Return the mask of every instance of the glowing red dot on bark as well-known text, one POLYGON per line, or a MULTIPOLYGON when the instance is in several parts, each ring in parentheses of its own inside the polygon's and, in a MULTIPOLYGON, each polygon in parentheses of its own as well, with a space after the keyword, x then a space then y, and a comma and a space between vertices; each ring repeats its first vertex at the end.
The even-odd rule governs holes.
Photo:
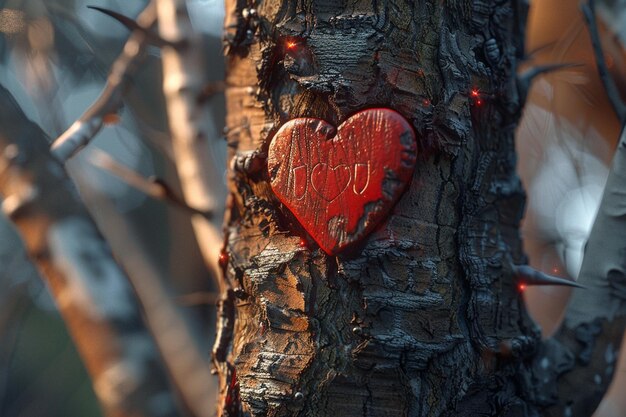
POLYGON ((483 102, 480 100, 476 100, 476 104, 477 106, 481 106, 483 102))
POLYGON ((286 44, 287 49, 290 50, 294 50, 297 46, 297 42, 293 41, 288 41, 286 44))
POLYGON ((518 285, 518 289, 520 292, 524 292, 527 287, 527 285, 523 283, 521 283, 518 285))
POLYGON ((425 108, 426 107, 430 106, 431 102, 429 99, 423 99, 422 104, 425 108))
POLYGON ((227 252, 226 251, 222 251, 219 256, 218 261, 220 267, 225 268, 227 265, 229 260, 229 256, 227 252))
POLYGON ((307 246, 307 241, 303 238, 301 238, 299 244, 300 247, 306 248, 307 246))
POLYGON ((479 97, 480 93, 478 89, 474 88, 473 90, 472 88, 471 95, 473 97, 479 97))

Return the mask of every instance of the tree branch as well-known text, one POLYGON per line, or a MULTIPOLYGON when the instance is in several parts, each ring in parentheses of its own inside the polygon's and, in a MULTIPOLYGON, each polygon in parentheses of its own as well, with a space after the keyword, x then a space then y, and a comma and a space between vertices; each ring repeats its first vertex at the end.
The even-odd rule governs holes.
MULTIPOLYGON (((52 145, 52 152, 60 161, 65 162, 91 141, 107 122, 107 118, 117 114, 123 105, 123 95, 131 75, 135 70, 143 54, 147 41, 146 31, 134 31, 126 43, 121 54, 114 63, 104 88, 97 100, 92 104, 78 120, 71 125, 69 129, 56 139, 52 145)), ((137 19, 137 26, 144 28, 148 28, 156 22, 156 10, 154 5, 151 1, 137 19)))
POLYGON ((174 397, 167 381, 166 373, 154 341, 142 321, 142 314, 135 300, 135 296, 124 274, 113 260, 109 249, 76 195, 74 189, 61 164, 50 154, 47 138, 43 131, 26 117, 6 89, 0 87, 0 193, 3 197, 2 209, 18 229, 29 254, 45 279, 91 376, 96 394, 107 416, 118 417, 135 416, 177 416, 174 397))
POLYGON ((93 150, 89 158, 90 162, 94 165, 116 176, 128 185, 157 200, 168 202, 186 211, 191 214, 196 214, 209 219, 213 216, 211 212, 204 212, 188 205, 162 180, 157 178, 145 178, 127 167, 117 162, 108 154, 99 150, 93 150))
POLYGON ((598 71, 601 80, 604 86, 608 98, 622 125, 626 124, 626 105, 620 95, 619 90, 615 82, 608 69, 604 55, 597 24, 595 10, 595 0, 588 0, 587 3, 582 4, 581 8, 589 31, 598 71))

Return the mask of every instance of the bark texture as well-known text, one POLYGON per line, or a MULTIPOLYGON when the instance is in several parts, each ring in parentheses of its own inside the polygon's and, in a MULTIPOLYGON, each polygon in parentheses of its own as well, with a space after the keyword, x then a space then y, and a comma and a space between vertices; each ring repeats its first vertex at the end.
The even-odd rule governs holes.
POLYGON ((523 55, 523 33, 527 10, 525 1, 403 0, 253 1, 227 0, 226 39, 228 70, 228 139, 232 160, 230 175, 231 203, 228 213, 225 273, 228 286, 222 305, 221 328, 214 355, 226 376, 222 391, 222 414, 232 416, 539 416, 536 407, 525 395, 524 377, 539 340, 539 331, 527 316, 513 271, 515 264, 524 263, 518 230, 526 198, 516 173, 513 137, 528 83, 517 81, 516 68, 523 55), (330 257, 318 248, 271 192, 264 160, 271 136, 288 120, 298 117, 318 117, 336 126, 361 109, 386 106, 402 114, 415 129, 419 154, 412 182, 391 213, 358 247, 330 257))

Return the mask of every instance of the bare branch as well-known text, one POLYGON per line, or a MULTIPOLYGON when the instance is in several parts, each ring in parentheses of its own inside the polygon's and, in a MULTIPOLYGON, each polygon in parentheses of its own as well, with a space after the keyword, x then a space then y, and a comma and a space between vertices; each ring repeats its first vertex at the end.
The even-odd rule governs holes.
POLYGON ((115 161, 110 155, 103 151, 99 150, 94 150, 90 155, 89 159, 92 164, 116 176, 129 185, 134 188, 155 199, 171 203, 191 214, 195 214, 200 215, 208 219, 212 217, 212 212, 204 212, 198 209, 188 206, 163 180, 156 178, 145 178, 136 172, 125 166, 115 161))
MULTIPOLYGON (((107 122, 111 115, 116 115, 122 107, 123 103, 122 99, 130 76, 134 71, 143 54, 146 43, 146 35, 144 31, 134 31, 126 43, 121 54, 114 63, 104 88, 97 100, 92 104, 78 120, 71 125, 69 129, 56 139, 52 145, 52 152, 60 161, 65 162, 91 141, 107 122)), ((152 26, 156 20, 156 10, 152 1, 137 18, 137 25, 144 28, 152 26)))
POLYGON ((126 277, 111 256, 110 250, 74 192, 74 188, 60 163, 50 154, 47 137, 39 127, 26 118, 7 90, 0 87, 0 193, 3 197, 2 209, 19 231, 29 254, 46 281, 91 376, 96 394, 107 416, 115 417, 158 416, 178 416, 174 396, 168 384, 166 372, 153 339, 143 323, 141 311, 126 277))
POLYGON ((598 71, 601 80, 604 86, 608 98, 622 125, 626 124, 626 105, 620 95, 619 90, 615 82, 608 69, 601 42, 596 19, 595 8, 595 0, 588 0, 588 2, 582 4, 581 8, 589 31, 598 71))

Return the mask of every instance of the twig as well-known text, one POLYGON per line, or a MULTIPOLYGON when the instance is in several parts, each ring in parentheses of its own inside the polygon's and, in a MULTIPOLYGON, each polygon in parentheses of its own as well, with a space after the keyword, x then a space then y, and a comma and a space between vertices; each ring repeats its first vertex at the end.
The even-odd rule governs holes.
POLYGON ((513 272, 520 284, 531 286, 566 286, 580 288, 585 288, 584 286, 576 282, 567 279, 546 274, 527 265, 513 265, 513 272))
MULTIPOLYGON (((134 31, 126 43, 121 54, 114 63, 103 90, 98 98, 71 127, 55 140, 51 147, 53 155, 61 161, 65 162, 91 141, 107 122, 107 118, 118 113, 124 103, 122 99, 130 76, 134 71, 143 54, 146 43, 146 34, 142 31, 134 31)), ((156 21, 156 10, 154 5, 151 1, 137 18, 137 25, 144 28, 150 28, 156 21)))
POLYGON ((619 90, 615 82, 608 69, 601 42, 598 29, 595 12, 595 0, 588 0, 588 2, 582 4, 581 9, 583 14, 589 31, 598 71, 601 80, 603 84, 608 98, 622 126, 626 123, 626 105, 620 95, 619 90))
POLYGON ((116 176, 127 184, 149 196, 157 200, 169 202, 190 213, 200 215, 208 219, 212 217, 212 212, 204 212, 198 209, 191 207, 182 200, 163 180, 156 178, 146 178, 127 167, 115 161, 110 155, 103 151, 99 150, 93 150, 89 157, 89 161, 94 165, 116 176))

